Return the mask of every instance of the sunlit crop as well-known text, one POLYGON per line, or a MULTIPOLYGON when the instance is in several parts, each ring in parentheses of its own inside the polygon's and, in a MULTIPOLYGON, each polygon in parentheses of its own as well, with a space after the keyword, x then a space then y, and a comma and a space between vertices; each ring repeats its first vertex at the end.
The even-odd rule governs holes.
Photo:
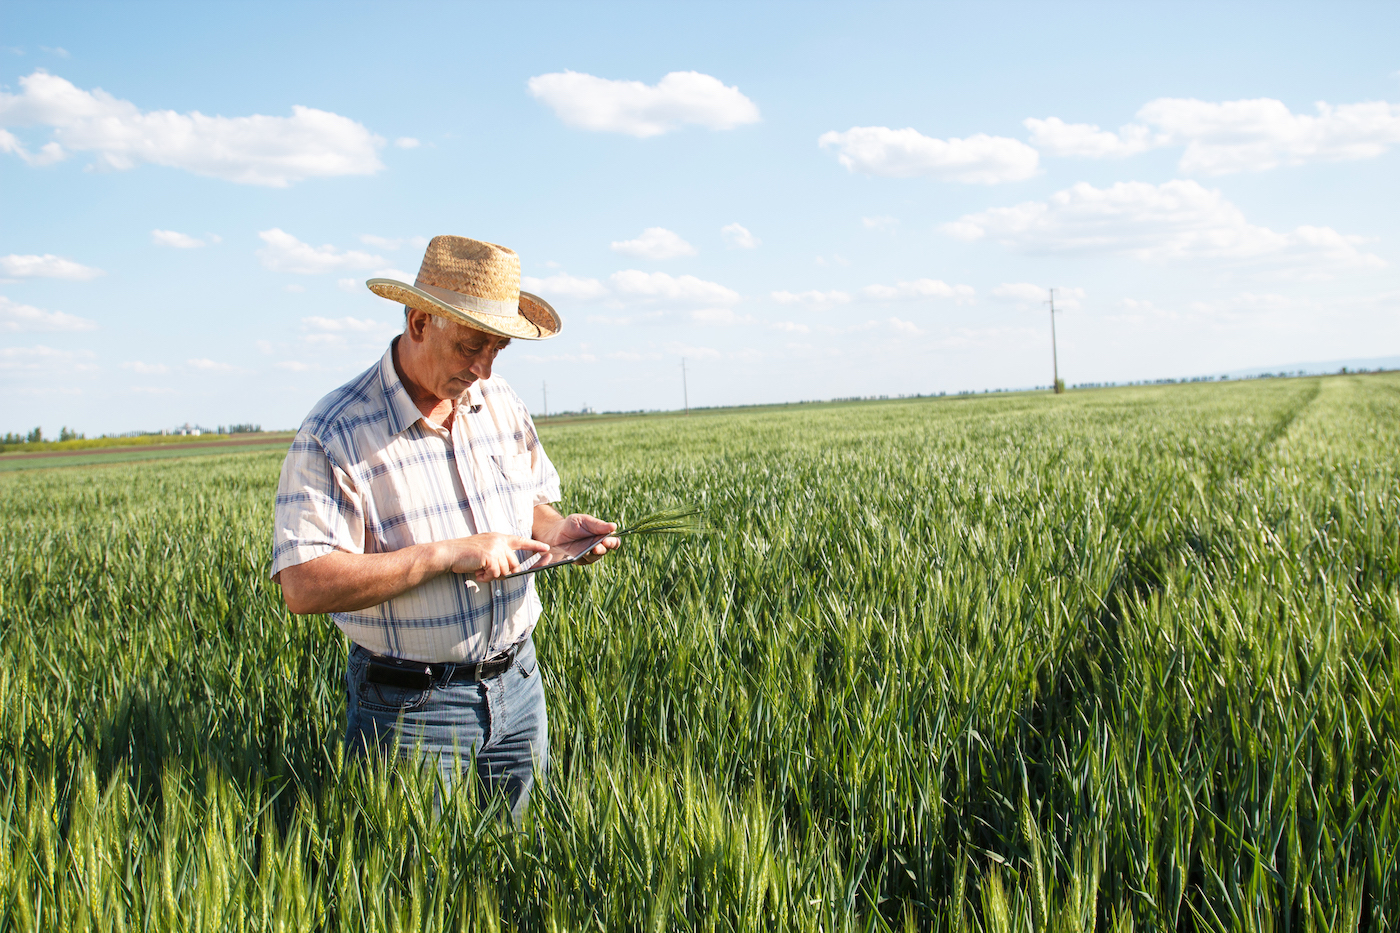
POLYGON ((0 638, 0 930, 910 929, 987 930, 1397 930, 1400 921, 1400 377, 1373 375, 968 399, 916 400, 545 426, 542 437, 565 482, 565 507, 619 519, 692 504, 705 510, 706 535, 637 537, 596 566, 540 575, 545 614, 536 637, 549 689, 554 772, 524 826, 515 830, 463 790, 440 801, 431 771, 342 762, 344 642, 327 618, 289 616, 266 575, 278 453, 0 474, 0 638))

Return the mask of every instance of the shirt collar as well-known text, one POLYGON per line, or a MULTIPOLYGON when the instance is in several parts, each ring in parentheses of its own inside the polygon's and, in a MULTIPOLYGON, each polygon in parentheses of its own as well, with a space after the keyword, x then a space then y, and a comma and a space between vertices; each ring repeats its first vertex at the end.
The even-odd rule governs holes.
MULTIPOLYGON (((397 435, 418 422, 423 416, 400 379, 393 361, 394 348, 399 338, 395 337, 381 359, 379 371, 381 386, 386 401, 387 415, 392 434, 397 435)), ((458 412, 465 408, 470 412, 480 410, 484 397, 479 383, 474 383, 457 403, 458 412)))

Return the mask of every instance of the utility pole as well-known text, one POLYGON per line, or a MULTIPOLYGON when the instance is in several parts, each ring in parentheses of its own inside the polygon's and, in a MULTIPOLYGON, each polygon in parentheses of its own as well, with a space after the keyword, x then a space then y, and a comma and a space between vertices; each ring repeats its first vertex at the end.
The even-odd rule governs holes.
POLYGON ((1054 304, 1054 288, 1050 288, 1048 304, 1050 309, 1051 322, 1052 328, 1052 359, 1054 370, 1054 381, 1052 386, 1054 393, 1059 394, 1064 390, 1058 376, 1057 349, 1054 318, 1055 311, 1054 304))
POLYGON ((548 417, 547 381, 543 381, 542 384, 543 389, 544 409, 543 413, 544 417, 548 417))
POLYGON ((686 367, 685 358, 682 358, 683 393, 684 405, 684 412, 688 417, 688 387, 686 373, 686 367))

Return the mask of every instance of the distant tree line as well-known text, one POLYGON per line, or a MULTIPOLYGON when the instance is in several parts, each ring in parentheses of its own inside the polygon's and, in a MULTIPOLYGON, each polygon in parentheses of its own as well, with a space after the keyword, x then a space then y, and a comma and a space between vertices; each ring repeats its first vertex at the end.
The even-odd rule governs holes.
MULTIPOLYGON (((249 423, 218 426, 217 430, 186 425, 180 428, 151 431, 134 431, 121 434, 103 434, 96 440, 80 446, 106 446, 99 443, 105 440, 121 441, 139 438, 150 438, 154 440, 162 437, 198 434, 214 436, 259 433, 263 430, 260 424, 249 423)), ((57 438, 45 437, 41 427, 36 427, 26 433, 7 432, 0 437, 0 453, 29 450, 39 445, 51 445, 64 442, 86 440, 85 434, 69 428, 65 425, 61 429, 57 438)))
MULTIPOLYGON (((41 427, 35 427, 26 435, 11 432, 7 432, 0 441, 0 445, 8 446, 29 443, 40 443, 44 441, 41 427)), ((63 441, 85 439, 85 434, 77 432, 62 426, 58 440, 63 441)))

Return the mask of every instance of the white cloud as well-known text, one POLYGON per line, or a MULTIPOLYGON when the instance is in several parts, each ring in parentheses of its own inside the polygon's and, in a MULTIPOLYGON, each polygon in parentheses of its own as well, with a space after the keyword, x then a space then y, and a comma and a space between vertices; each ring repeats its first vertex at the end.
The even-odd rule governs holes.
POLYGON ((264 266, 272 271, 305 274, 317 274, 346 269, 362 269, 369 268, 384 262, 381 257, 358 251, 341 251, 330 245, 312 247, 279 228, 258 232, 266 246, 256 251, 264 266))
POLYGON ((85 361, 95 359, 95 354, 87 350, 71 351, 61 350, 41 345, 31 347, 0 347, 0 370, 37 372, 44 374, 80 372, 88 373, 97 371, 97 367, 85 361))
POLYGON ((772 329, 784 332, 805 334, 810 333, 810 327, 806 324, 788 321, 770 323, 771 330, 772 329))
POLYGON ((398 332, 399 326, 371 319, 358 319, 353 317, 329 318, 318 316, 310 316, 302 319, 303 325, 309 330, 334 333, 377 333, 398 332))
POLYGON ((930 176, 941 180, 980 184, 993 184, 1027 179, 1037 172, 1039 156, 1035 149, 1016 139, 978 134, 963 139, 955 138, 943 140, 928 137, 911 128, 895 130, 884 127, 854 127, 844 133, 833 131, 823 134, 818 141, 820 148, 837 148, 839 162, 850 171, 889 177, 930 176))
POLYGON ((1031 143, 1046 154, 1054 156, 1070 156, 1091 158, 1124 157, 1140 153, 1161 143, 1160 139, 1154 140, 1146 127, 1135 125, 1124 126, 1118 133, 1102 130, 1095 124, 1068 124, 1055 116, 1043 120, 1032 118, 1022 121, 1031 132, 1031 143))
POLYGON ((522 289, 549 299, 561 298, 577 300, 589 300, 601 298, 608 294, 608 288, 597 279, 575 277, 562 272, 542 279, 528 276, 522 277, 522 289))
POLYGON ((4 296, 0 296, 0 332, 28 332, 51 331, 65 332, 84 331, 96 329, 98 325, 94 321, 62 312, 48 311, 32 306, 14 302, 4 296))
POLYGON ((606 326, 622 326, 638 324, 660 323, 667 315, 662 311, 652 311, 623 316, 609 315, 589 315, 586 319, 588 323, 606 326))
POLYGON ((816 290, 809 290, 798 293, 787 291, 776 291, 771 293, 771 298, 779 304, 799 304, 811 306, 822 307, 850 302, 851 297, 848 293, 837 290, 824 292, 816 290))
POLYGON ((33 166, 43 166, 63 160, 68 155, 57 142, 46 143, 36 152, 31 153, 20 141, 16 136, 7 130, 0 128, 0 152, 8 153, 18 157, 27 164, 33 166))
POLYGON ((758 107, 735 87, 727 87, 717 78, 696 72, 671 72, 653 87, 637 81, 611 80, 571 71, 533 76, 527 83, 530 94, 551 108, 564 123, 581 129, 621 133, 641 138, 663 134, 687 124, 694 124, 718 131, 760 121, 758 107))
POLYGON ((895 227, 899 224, 899 220, 892 216, 876 216, 874 217, 862 217, 862 224, 868 229, 891 229, 895 227))
POLYGON ((940 280, 923 278, 912 281, 899 282, 894 286, 876 284, 865 287, 862 292, 867 298, 880 301, 913 300, 936 298, 954 299, 958 304, 971 303, 975 298, 975 289, 967 285, 950 285, 940 280))
POLYGON ((1283 233, 1249 223, 1239 209, 1225 199, 1220 191, 1204 188, 1193 180, 1172 180, 1159 185, 1140 182, 1121 182, 1101 190, 1083 182, 1051 195, 1049 199, 967 215, 941 228, 945 233, 968 241, 988 237, 1027 253, 1103 252, 1118 253, 1149 262, 1205 260, 1266 262, 1285 267, 1372 268, 1386 265, 1383 259, 1360 249, 1361 238, 1345 236, 1330 228, 1305 226, 1283 233))
POLYGON ((1034 304, 1047 301, 1049 296, 1048 289, 1039 285, 1028 283, 1003 283, 990 291, 991 296, 1000 300, 1034 304))
POLYGON ((150 232, 153 244, 180 249, 200 248, 206 245, 204 241, 189 235, 175 231, 155 229, 150 232))
POLYGON ((899 333, 911 336, 918 336, 922 335, 926 332, 912 322, 902 320, 896 317, 889 317, 888 322, 892 329, 899 333))
POLYGON ((339 278, 337 281, 337 287, 346 292, 354 292, 358 291, 360 284, 359 280, 354 278, 339 278))
POLYGON ((102 270, 85 266, 71 260, 51 254, 37 255, 26 255, 13 254, 0 257, 0 274, 20 278, 53 278, 84 281, 92 279, 104 274, 102 270))
POLYGON ((358 122, 334 113, 296 105, 290 118, 259 115, 232 118, 170 111, 145 111, 100 89, 85 91, 62 78, 38 70, 20 80, 20 94, 0 93, 0 127, 41 126, 50 128, 54 139, 33 156, 9 132, 0 137, 0 150, 9 151, 30 162, 54 161, 78 150, 96 153, 94 168, 125 171, 143 162, 182 169, 197 174, 245 184, 282 187, 310 177, 372 174, 383 167, 376 152, 385 142, 358 122))
POLYGON ((1340 161, 1375 158, 1400 141, 1400 105, 1379 101, 1337 106, 1317 102, 1317 115, 1293 114, 1280 100, 1262 99, 1212 103, 1197 100, 1163 98, 1148 103, 1138 113, 1139 119, 1160 129, 1172 142, 1187 144, 1179 165, 1185 171, 1212 175, 1240 171, 1262 171, 1282 164, 1293 165, 1321 161, 1340 161))
POLYGON ((625 241, 615 241, 610 244, 612 250, 624 254, 654 260, 662 260, 697 254, 695 248, 674 232, 659 226, 645 229, 637 239, 625 241))
POLYGON ((394 268, 384 268, 371 271, 369 278, 387 278, 411 284, 415 283, 417 276, 413 274, 394 268))
POLYGON ((274 364, 277 368, 293 372, 303 372, 310 371, 313 367, 308 364, 299 361, 291 360, 283 360, 274 364))
POLYGON ((362 243, 370 246, 389 251, 393 251, 398 250, 402 245, 404 241, 400 238, 391 239, 369 234, 362 234, 359 238, 362 243))
POLYGON ((738 293, 720 284, 703 280, 691 275, 675 277, 660 272, 648 273, 637 270, 625 270, 614 273, 610 278, 614 290, 619 294, 652 300, 663 300, 725 305, 737 302, 740 298, 738 293))
POLYGON ((758 247, 762 242, 746 228, 736 222, 727 225, 721 228, 721 233, 727 244, 734 248, 751 249, 758 247))
POLYGON ((205 358, 188 359, 186 364, 195 369, 206 372, 221 373, 234 373, 243 371, 237 367, 224 363, 205 358))
POLYGON ((396 147, 404 149, 411 149, 418 148, 421 144, 419 140, 415 138, 406 136, 397 138, 394 143, 396 147))
POLYGON ((1136 114, 1139 123, 1129 124, 1114 133, 1089 124, 1068 124, 1056 117, 1026 120, 1032 143, 1048 154, 1092 158, 1121 157, 1163 146, 1185 146, 1179 165, 1182 171, 1208 175, 1267 170, 1282 165, 1375 158, 1400 142, 1400 105, 1377 101, 1335 106, 1319 101, 1316 114, 1295 114, 1280 100, 1265 98, 1219 102, 1162 97, 1144 105, 1136 114))
MULTIPOLYGON (((992 289, 990 293, 993 298, 1001 301, 1014 303, 1023 308, 1048 308, 1050 287, 1031 283, 1005 283, 992 289)), ((1054 286, 1056 310, 1074 310, 1080 307, 1080 301, 1086 294, 1083 288, 1054 286)))
POLYGON ((282 286, 286 292, 297 294, 304 293, 306 289, 303 285, 296 283, 292 283, 282 286))
POLYGON ((145 375, 154 375, 165 374, 170 371, 168 365, 157 363, 147 363, 140 361, 130 361, 122 364, 122 368, 128 369, 138 374, 145 375))

